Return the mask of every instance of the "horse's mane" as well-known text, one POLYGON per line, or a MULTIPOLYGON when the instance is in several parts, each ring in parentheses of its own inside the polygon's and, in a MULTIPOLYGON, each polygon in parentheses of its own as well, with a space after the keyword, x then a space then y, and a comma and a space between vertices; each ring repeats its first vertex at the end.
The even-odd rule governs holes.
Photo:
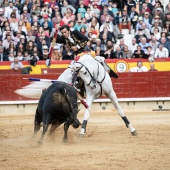
MULTIPOLYGON (((93 65, 97 62, 94 57, 93 57, 89 54, 84 54, 86 55, 82 55, 79 59, 78 62, 82 63, 89 66, 95 66, 93 65)), ((93 69, 91 67, 88 69, 93 69)))
POLYGON ((84 54, 86 55, 82 55, 79 60, 79 61, 83 60, 87 60, 85 61, 90 60, 97 62, 96 61, 93 56, 92 56, 89 54, 84 54))

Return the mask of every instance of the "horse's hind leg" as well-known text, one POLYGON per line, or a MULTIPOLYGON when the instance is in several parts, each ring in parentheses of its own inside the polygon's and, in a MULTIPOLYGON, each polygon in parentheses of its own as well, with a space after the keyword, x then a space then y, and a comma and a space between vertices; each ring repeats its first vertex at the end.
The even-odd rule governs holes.
POLYGON ((137 131, 135 129, 131 124, 128 119, 125 115, 123 111, 118 102, 117 97, 114 91, 111 92, 113 93, 108 93, 107 95, 111 100, 114 106, 118 112, 119 116, 120 115, 124 122, 127 128, 129 128, 132 135, 135 135, 133 136, 137 135, 137 131))

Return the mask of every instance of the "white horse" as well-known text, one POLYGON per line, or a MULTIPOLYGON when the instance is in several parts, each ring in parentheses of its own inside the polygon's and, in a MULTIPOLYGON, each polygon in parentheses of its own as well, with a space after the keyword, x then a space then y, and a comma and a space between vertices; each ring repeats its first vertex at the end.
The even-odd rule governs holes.
MULTIPOLYGON (((109 75, 105 70, 103 66, 95 59, 90 55, 84 55, 80 57, 78 61, 74 61, 70 66, 70 68, 74 69, 75 72, 77 72, 78 76, 82 78, 85 84, 86 94, 86 100, 87 104, 90 108, 94 100, 98 98, 103 95, 106 95, 111 101, 116 109, 117 109, 118 113, 121 117, 125 123, 125 125, 129 128, 132 135, 137 135, 137 131, 135 129, 131 124, 125 115, 123 111, 118 102, 117 97, 113 89, 111 79, 109 75)), ((81 132, 80 130, 80 135, 84 135, 86 131, 86 127, 88 119, 89 119, 90 115, 89 109, 86 109, 84 116, 84 119, 82 125, 81 132)))

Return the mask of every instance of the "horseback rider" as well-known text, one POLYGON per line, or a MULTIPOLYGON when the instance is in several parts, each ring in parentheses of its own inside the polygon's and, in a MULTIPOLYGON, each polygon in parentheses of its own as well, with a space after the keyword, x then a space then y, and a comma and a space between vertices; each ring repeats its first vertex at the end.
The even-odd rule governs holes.
POLYGON ((118 75, 109 67, 105 61, 105 58, 100 56, 96 56, 94 51, 93 53, 90 48, 87 45, 87 43, 89 40, 85 35, 81 34, 78 30, 74 30, 72 31, 68 25, 65 25, 60 27, 57 28, 61 27, 60 28, 60 31, 62 35, 58 35, 56 41, 56 43, 60 43, 65 44, 71 49, 72 49, 77 56, 80 56, 84 54, 85 53, 90 52, 91 56, 93 57, 100 62, 108 73, 109 73, 110 77, 118 78, 118 75))
POLYGON ((83 52, 84 48, 87 44, 88 40, 89 41, 87 37, 79 32, 80 31, 76 30, 71 31, 69 26, 67 25, 65 25, 60 27, 60 31, 62 35, 61 36, 59 35, 57 36, 56 43, 59 43, 67 45, 69 48, 73 50, 76 55, 82 52, 83 52))

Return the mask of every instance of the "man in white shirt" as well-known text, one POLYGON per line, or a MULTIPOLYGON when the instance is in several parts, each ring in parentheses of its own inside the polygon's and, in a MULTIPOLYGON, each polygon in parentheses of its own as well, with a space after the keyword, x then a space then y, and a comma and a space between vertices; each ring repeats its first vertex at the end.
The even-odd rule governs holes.
POLYGON ((22 68, 23 68, 23 64, 19 61, 18 62, 18 58, 16 56, 14 59, 14 62, 11 63, 11 69, 15 69, 13 70, 17 71, 22 68))
POLYGON ((96 13, 96 17, 99 18, 100 16, 100 10, 98 8, 98 4, 95 2, 91 5, 90 10, 91 8, 91 12, 95 12, 96 13))
POLYGON ((149 44, 152 48, 153 51, 156 52, 157 47, 159 43, 158 41, 157 43, 157 40, 155 36, 152 36, 151 41, 150 40, 149 44))
POLYGON ((64 15, 66 12, 69 7, 73 12, 74 15, 76 11, 76 10, 73 6, 69 5, 67 1, 65 0, 63 2, 63 7, 61 9, 61 13, 63 18, 64 16, 64 15))
POLYGON ((147 27, 146 29, 146 24, 144 22, 142 25, 142 30, 143 34, 145 34, 150 41, 151 37, 150 31, 147 27))
POLYGON ((147 29, 149 29, 150 30, 152 26, 152 18, 149 12, 145 12, 144 15, 144 19, 143 17, 144 22, 146 25, 147 29))
POLYGON ((159 46, 157 49, 154 57, 157 58, 168 58, 169 57, 169 53, 167 48, 163 47, 162 43, 161 45, 160 43, 159 46))
POLYGON ((5 7, 5 13, 4 11, 5 18, 6 16, 9 20, 11 14, 13 11, 13 2, 11 2, 13 1, 9 2, 9 6, 5 7))
POLYGON ((137 66, 133 68, 130 69, 129 72, 147 72, 148 70, 148 68, 142 65, 144 64, 140 61, 138 61, 137 64, 137 66))
MULTIPOLYGON (((14 39, 14 43, 16 46, 19 41, 20 43, 21 34, 22 34, 20 30, 19 29, 16 33, 16 35, 14 39)), ((22 37, 23 37, 23 36, 22 35, 22 37)))
POLYGON ((153 33, 155 28, 158 28, 159 32, 162 32, 162 29, 159 25, 158 21, 156 20, 155 20, 153 25, 151 29, 152 34, 153 33))
POLYGON ((142 24, 145 23, 147 28, 149 29, 149 24, 145 22, 144 21, 143 17, 140 16, 138 19, 138 23, 136 25, 136 33, 140 27, 141 30, 142 28, 142 24))
POLYGON ((41 11, 41 15, 43 18, 44 15, 48 15, 50 18, 52 14, 52 8, 50 7, 48 2, 46 2, 45 1, 44 6, 41 11))
POLYGON ((11 42, 13 42, 11 36, 12 35, 8 35, 7 34, 6 39, 3 40, 3 47, 7 49, 9 48, 10 41, 11 42))
POLYGON ((100 32, 104 31, 104 30, 106 27, 109 32, 113 32, 113 30, 112 23, 110 21, 106 21, 106 22, 102 24, 100 28, 100 32))
POLYGON ((132 55, 137 48, 138 44, 136 42, 136 38, 134 38, 133 37, 132 42, 129 46, 128 44, 129 50, 131 50, 132 51, 132 55))
POLYGON ((145 53, 147 51, 147 47, 151 45, 147 42, 147 41, 145 37, 142 37, 141 42, 138 44, 140 45, 142 50, 144 50, 145 53))

